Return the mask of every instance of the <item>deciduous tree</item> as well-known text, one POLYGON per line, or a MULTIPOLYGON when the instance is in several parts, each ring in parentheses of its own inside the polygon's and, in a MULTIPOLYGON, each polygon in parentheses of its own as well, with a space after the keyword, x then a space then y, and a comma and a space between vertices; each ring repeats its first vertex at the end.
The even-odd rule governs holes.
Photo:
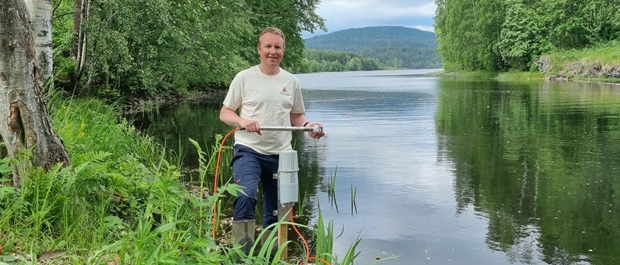
POLYGON ((32 35, 34 42, 36 58, 39 68, 39 84, 43 86, 47 85, 47 82, 52 75, 53 71, 53 64, 52 53, 53 49, 52 44, 52 34, 51 30, 52 24, 52 0, 26 0, 26 2, 32 23, 32 35))
MULTIPOLYGON (((48 170, 57 163, 70 164, 69 157, 61 141, 54 131, 47 112, 41 89, 39 68, 36 59, 35 43, 32 34, 31 22, 26 3, 22 0, 2 0, 0 4, 0 132, 10 157, 19 158, 19 153, 24 150, 31 150, 32 154, 30 162, 35 167, 40 166, 48 170)), ((16 167, 13 172, 13 186, 20 186, 20 173, 16 167)), ((51 33, 51 26, 46 30, 51 33)))

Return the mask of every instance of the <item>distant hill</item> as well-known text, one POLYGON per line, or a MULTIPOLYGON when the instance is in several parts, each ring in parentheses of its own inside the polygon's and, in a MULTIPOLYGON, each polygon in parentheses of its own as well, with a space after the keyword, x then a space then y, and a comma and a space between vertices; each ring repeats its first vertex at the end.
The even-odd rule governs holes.
POLYGON ((366 57, 375 58, 386 65, 399 68, 410 68, 414 69, 425 68, 441 68, 442 64, 439 56, 437 52, 437 41, 434 33, 400 26, 379 26, 375 27, 371 27, 343 30, 324 35, 316 36, 304 40, 307 49, 338 51, 356 53, 366 57))

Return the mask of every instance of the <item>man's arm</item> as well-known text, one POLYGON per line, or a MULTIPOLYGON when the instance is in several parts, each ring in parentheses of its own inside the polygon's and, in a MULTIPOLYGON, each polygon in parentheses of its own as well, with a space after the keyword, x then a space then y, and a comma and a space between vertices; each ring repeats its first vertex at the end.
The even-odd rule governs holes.
POLYGON ((229 125, 244 129, 249 132, 256 132, 260 135, 262 134, 260 131, 260 127, 257 121, 249 120, 242 118, 233 110, 225 106, 223 106, 220 112, 220 120, 225 123, 229 125))
POLYGON ((304 125, 307 121, 307 120, 304 114, 302 113, 291 113, 290 115, 291 119, 291 122, 293 126, 297 126, 300 127, 304 125))

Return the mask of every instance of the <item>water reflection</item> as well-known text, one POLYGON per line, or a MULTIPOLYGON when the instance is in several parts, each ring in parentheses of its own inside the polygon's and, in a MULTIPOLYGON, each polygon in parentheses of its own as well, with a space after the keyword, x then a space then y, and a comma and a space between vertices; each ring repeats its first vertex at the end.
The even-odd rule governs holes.
POLYGON ((441 154, 455 163, 455 193, 459 211, 471 206, 484 213, 489 223, 486 241, 490 248, 508 253, 509 260, 530 264, 540 263, 539 259, 550 264, 613 264, 618 263, 620 243, 614 241, 620 234, 618 200, 615 195, 620 187, 620 157, 618 151, 620 147, 620 89, 616 86, 581 83, 482 83, 472 82, 468 85, 477 89, 460 89, 453 83, 464 83, 450 80, 442 80, 437 117, 437 131, 441 136, 438 143, 441 154))
MULTIPOLYGON (((620 90, 617 86, 574 82, 509 82, 443 79, 421 75, 421 71, 386 71, 381 72, 327 73, 300 75, 308 117, 324 124, 327 135, 318 141, 301 134, 294 134, 294 146, 299 154, 300 202, 296 209, 302 213, 297 222, 315 224, 319 207, 326 219, 332 221, 336 231, 345 230, 333 246, 340 258, 360 235, 358 264, 370 264, 377 257, 398 257, 380 264, 619 264, 620 211, 617 193, 620 188, 620 90), (339 210, 329 196, 331 177, 337 170, 334 191, 339 210), (356 211, 347 209, 354 197, 356 211)), ((219 106, 188 104, 160 111, 160 116, 143 118, 138 123, 176 150, 183 145, 186 166, 193 167, 196 160, 186 139, 191 137, 206 146, 211 145, 215 134, 225 134, 230 128, 217 120, 219 106)))

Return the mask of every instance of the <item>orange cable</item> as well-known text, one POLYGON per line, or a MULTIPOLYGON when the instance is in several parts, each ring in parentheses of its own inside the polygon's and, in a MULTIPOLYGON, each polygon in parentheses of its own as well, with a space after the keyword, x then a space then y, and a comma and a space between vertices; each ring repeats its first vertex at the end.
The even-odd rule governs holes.
MULTIPOLYGON (((214 181, 213 195, 217 194, 217 183, 221 153, 224 144, 228 137, 233 133, 240 130, 239 127, 228 132, 222 140, 218 152, 214 181)), ((305 239, 296 227, 294 223, 293 212, 293 207, 291 207, 291 222, 294 229, 298 235, 302 240, 306 249, 306 261, 317 259, 325 264, 330 265, 330 263, 321 258, 313 257, 309 257, 310 253, 308 244, 305 239)), ((212 223, 213 225, 212 236, 215 240, 215 234, 217 210, 217 203, 215 203, 213 209, 213 219, 212 223)), ((303 261, 300 265, 304 264, 303 261)))
MULTIPOLYGON (((228 132, 222 140, 219 147, 216 165, 215 175, 214 178, 214 182, 213 195, 217 194, 217 184, 219 168, 221 153, 223 146, 227 138, 233 133, 240 130, 239 127, 228 132)), ((213 239, 215 239, 217 208, 217 203, 215 203, 213 209, 213 218, 212 225, 213 223, 212 235, 213 239)))
MULTIPOLYGON (((291 207, 291 214, 290 212, 291 221, 293 228, 298 235, 302 240, 306 249, 306 262, 308 262, 310 260, 317 259, 325 264, 330 265, 332 265, 330 263, 325 260, 321 258, 314 257, 310 257, 309 247, 305 239, 302 235, 298 230, 294 222, 293 215, 293 207, 291 207)), ((301 262, 300 265, 302 265, 305 263, 301 262)))

